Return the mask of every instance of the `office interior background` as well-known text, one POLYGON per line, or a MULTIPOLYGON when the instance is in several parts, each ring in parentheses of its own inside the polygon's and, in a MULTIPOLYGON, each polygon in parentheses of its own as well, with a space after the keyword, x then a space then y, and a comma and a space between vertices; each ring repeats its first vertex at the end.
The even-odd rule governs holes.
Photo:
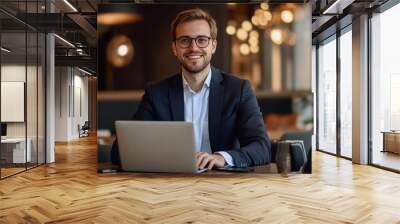
MULTIPOLYGON (((85 124, 91 123, 91 130, 95 130, 96 96, 97 87, 96 66, 96 42, 83 35, 83 29, 78 25, 67 15, 62 15, 63 11, 69 12, 71 9, 61 1, 0 1, 1 87, 1 117, 0 178, 4 178, 30 169, 46 163, 55 162, 54 146, 55 142, 66 141, 79 138, 79 133, 85 124)), ((73 15, 74 20, 83 20, 82 15, 73 15)), ((96 39, 95 28, 91 38, 96 39)), ((96 26, 95 13, 92 27, 96 26)))
POLYGON ((180 72, 180 66, 172 52, 171 47, 170 23, 180 11, 198 7, 209 12, 215 19, 219 30, 217 50, 211 61, 212 66, 250 81, 259 103, 270 138, 274 140, 280 139, 284 134, 291 132, 302 133, 308 153, 311 157, 311 137, 313 126, 313 101, 311 89, 311 33, 311 9, 309 5, 297 4, 271 4, 263 9, 257 4, 182 4, 176 5, 158 4, 124 5, 124 10, 130 10, 136 12, 137 18, 132 18, 131 22, 110 24, 100 15, 119 10, 109 5, 99 8, 98 24, 99 42, 99 74, 98 111, 99 148, 105 152, 100 154, 100 161, 107 161, 112 142, 115 137, 115 131, 114 124, 115 120, 130 120, 136 111, 142 96, 147 85, 161 80, 180 72), (282 12, 287 17, 279 17, 282 12), (160 22, 159 17, 165 18, 160 22))
MULTIPOLYGON (((396 180, 400 171, 400 101, 396 99, 400 92, 400 68, 396 55, 400 51, 398 23, 400 19, 400 3, 395 0, 318 0, 281 2, 274 0, 245 3, 219 1, 217 5, 205 6, 218 20, 219 47, 213 62, 216 66, 250 80, 264 114, 265 123, 271 138, 277 139, 285 133, 293 131, 312 132, 313 181, 319 183, 323 189, 339 189, 350 195, 349 191, 366 187, 373 201, 386 191, 395 196, 399 186, 396 180)), ((135 6, 125 11, 130 15, 120 22, 98 21, 103 9, 112 11, 113 7, 101 9, 101 4, 130 3, 134 1, 100 0, 1 0, 0 5, 0 58, 1 104, 0 187, 19 177, 29 179, 30 175, 38 175, 35 171, 47 166, 80 167, 77 161, 87 164, 108 161, 107 152, 113 138, 113 119, 130 119, 146 85, 176 72, 179 68, 170 51, 169 23, 174 14, 187 6, 170 4, 153 6, 152 3, 165 3, 165 1, 136 1, 141 7, 139 11, 135 6), (87 143, 99 144, 89 152, 78 145, 87 143), (166 17, 155 17, 154 12, 162 14, 166 17), (157 36, 157 30, 166 36, 157 36)), ((381 221, 397 222, 400 218, 394 211, 398 203, 391 201, 392 205, 385 208, 381 221)), ((356 215, 343 212, 341 221, 357 222, 356 215)), ((295 184, 312 183, 302 175, 295 184)))

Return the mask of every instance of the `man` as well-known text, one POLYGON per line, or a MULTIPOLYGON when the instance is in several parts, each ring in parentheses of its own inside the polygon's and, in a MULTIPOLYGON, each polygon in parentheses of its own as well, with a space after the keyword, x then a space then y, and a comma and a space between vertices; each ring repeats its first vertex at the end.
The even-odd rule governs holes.
MULTIPOLYGON (((171 25, 172 40, 172 51, 181 64, 181 73, 171 77, 147 88, 133 120, 178 121, 193 122, 194 126, 197 155, 197 165, 199 169, 229 166, 243 167, 266 164, 271 161, 270 144, 263 122, 262 117, 256 98, 252 92, 250 83, 211 67, 210 62, 217 46, 217 27, 213 18, 201 9, 191 9, 179 13, 171 25)), ((114 146, 114 161, 116 158, 116 151, 114 146)))

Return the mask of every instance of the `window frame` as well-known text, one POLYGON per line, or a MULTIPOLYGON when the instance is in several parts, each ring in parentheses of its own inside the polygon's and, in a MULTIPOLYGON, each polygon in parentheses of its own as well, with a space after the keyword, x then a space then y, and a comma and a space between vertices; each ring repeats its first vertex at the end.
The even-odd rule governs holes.
POLYGON ((342 22, 343 27, 339 27, 335 24, 331 26, 336 26, 336 31, 323 39, 319 39, 316 44, 316 69, 315 67, 316 73, 316 121, 316 150, 324 153, 348 160, 352 161, 352 158, 342 155, 341 150, 341 129, 340 106, 341 101, 340 92, 341 71, 340 62, 341 59, 340 54, 340 37, 348 32, 352 32, 352 23, 350 18, 351 17, 347 16, 337 22, 338 23, 342 22), (336 101, 336 152, 332 153, 320 148, 319 135, 319 108, 319 98, 320 94, 319 83, 319 61, 320 57, 318 51, 320 45, 325 44, 329 42, 336 40, 336 101))

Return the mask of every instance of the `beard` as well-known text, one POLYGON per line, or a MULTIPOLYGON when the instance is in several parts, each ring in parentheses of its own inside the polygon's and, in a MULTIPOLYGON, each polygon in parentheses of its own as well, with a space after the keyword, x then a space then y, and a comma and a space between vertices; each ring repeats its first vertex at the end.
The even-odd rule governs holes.
MULTIPOLYGON (((180 61, 182 67, 187 71, 191 73, 198 73, 202 71, 210 64, 211 58, 207 58, 206 55, 208 54, 204 53, 203 53, 200 59, 192 61, 189 60, 185 58, 185 55, 180 61)), ((184 54, 187 55, 195 52, 189 52, 188 54, 184 54)), ((197 53, 199 53, 198 51, 197 53)))
POLYGON ((182 62, 181 61, 181 66, 187 71, 191 73, 198 73, 204 70, 209 64, 209 62, 207 63, 205 62, 198 65, 194 65, 182 62))

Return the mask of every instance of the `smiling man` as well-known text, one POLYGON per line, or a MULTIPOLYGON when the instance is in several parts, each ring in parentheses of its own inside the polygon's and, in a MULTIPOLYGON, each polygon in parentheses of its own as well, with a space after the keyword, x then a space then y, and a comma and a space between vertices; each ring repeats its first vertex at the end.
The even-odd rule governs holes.
POLYGON ((251 89, 249 81, 243 80, 212 67, 210 63, 212 56, 216 52, 217 42, 217 28, 216 23, 210 15, 201 9, 191 9, 179 13, 171 24, 172 42, 172 50, 181 65, 181 72, 169 78, 147 88, 133 120, 180 121, 192 122, 194 126, 198 169, 229 166, 243 167, 266 164, 271 160, 270 143, 267 135, 258 103, 251 89))

